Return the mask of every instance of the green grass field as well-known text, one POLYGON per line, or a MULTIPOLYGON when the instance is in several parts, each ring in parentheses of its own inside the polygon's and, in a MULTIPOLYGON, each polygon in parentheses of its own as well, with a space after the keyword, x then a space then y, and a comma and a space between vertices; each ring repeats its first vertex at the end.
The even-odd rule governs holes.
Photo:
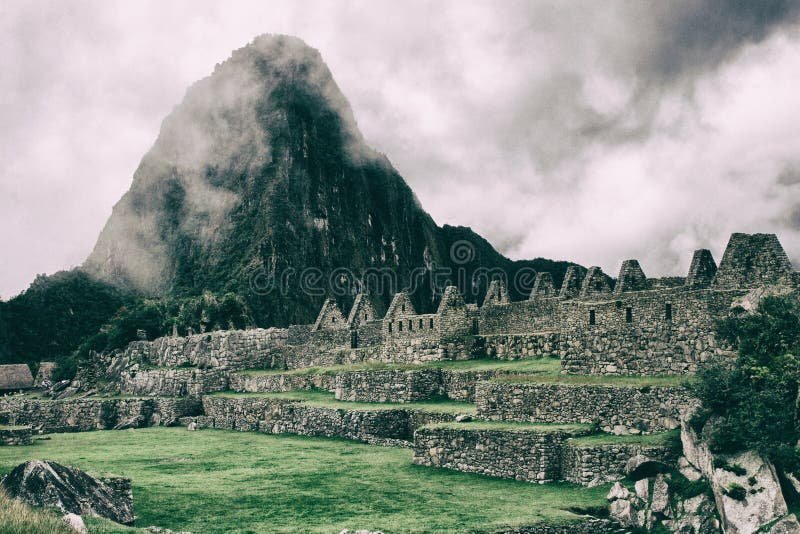
POLYGON ((560 370, 560 360, 556 358, 540 358, 540 359, 506 360, 483 359, 454 361, 450 360, 430 362, 419 364, 396 364, 377 362, 349 365, 341 365, 325 367, 313 367, 290 370, 268 369, 240 371, 241 375, 252 376, 276 375, 281 374, 298 376, 320 374, 334 374, 346 371, 379 370, 413 370, 439 368, 456 371, 483 371, 494 370, 503 372, 523 374, 558 374, 560 370))
POLYGON ((493 430, 542 433, 562 431, 580 435, 589 433, 593 429, 593 425, 585 424, 531 423, 507 421, 472 421, 468 422, 454 422, 432 423, 421 428, 439 428, 473 430, 493 430))
POLYGON ((679 438, 681 432, 677 429, 672 431, 657 433, 646 435, 633 435, 617 436, 612 434, 602 433, 598 433, 591 435, 574 438, 570 440, 570 444, 581 447, 588 447, 602 445, 625 444, 652 445, 665 445, 679 438))
POLYGON ((579 385, 600 385, 630 387, 659 386, 680 386, 687 383, 687 377, 680 375, 656 376, 613 376, 603 375, 551 374, 529 374, 515 374, 495 377, 491 380, 496 382, 519 383, 579 385))
POLYGON ((386 410, 399 409, 414 410, 438 413, 474 414, 476 410, 475 404, 454 401, 449 399, 440 399, 422 402, 402 403, 377 403, 340 401, 335 399, 334 393, 321 390, 300 390, 288 392, 256 393, 241 393, 224 391, 211 394, 210 396, 220 396, 238 398, 271 398, 301 402, 305 405, 318 407, 351 410, 386 410))
MULTIPOLYGON (((207 430, 195 432, 177 428, 147 429, 52 435, 30 447, 0 447, 0 473, 4 474, 23 461, 35 458, 53 460, 78 467, 96 475, 111 474, 132 477, 138 528, 154 525, 197 533, 338 532, 343 529, 379 529, 387 533, 491 531, 503 526, 542 522, 563 523, 578 519, 567 507, 604 506, 607 487, 589 489, 566 484, 538 485, 412 465, 410 450, 363 445, 341 440, 207 430)), ((89 520, 91 532, 131 532, 124 528, 110 528, 107 522, 89 520)))

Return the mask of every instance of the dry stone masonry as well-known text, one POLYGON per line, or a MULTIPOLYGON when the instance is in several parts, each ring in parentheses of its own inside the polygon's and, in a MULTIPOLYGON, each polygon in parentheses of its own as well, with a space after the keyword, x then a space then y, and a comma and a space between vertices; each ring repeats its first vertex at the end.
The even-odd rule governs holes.
POLYGON ((672 430, 679 426, 680 408, 692 403, 689 392, 679 386, 640 386, 586 385, 563 383, 510 382, 502 380, 478 382, 476 392, 478 416, 486 419, 540 423, 596 423, 603 431, 618 434, 638 434, 672 430))
MULTIPOLYGON (((133 342, 123 350, 102 357, 108 369, 96 371, 100 380, 86 380, 104 396, 94 395, 76 380, 54 400, 31 395, 0 396, 0 443, 26 443, 32 432, 82 431, 182 424, 190 427, 345 438, 373 444, 414 447, 414 463, 539 483, 565 481, 590 487, 622 479, 633 458, 674 464, 674 449, 648 435, 678 428, 681 412, 696 404, 679 378, 696 372, 704 362, 728 358, 732 351, 715 337, 716 323, 737 307, 752 308, 765 295, 798 290, 800 280, 774 234, 733 234, 718 269, 709 250, 696 250, 686 277, 648 278, 637 259, 624 260, 615 280, 598 268, 569 267, 559 289, 548 272, 537 273, 529 298, 512 302, 505 280, 492 280, 482 306, 467 305, 456 287, 446 287, 436 313, 418 314, 408 294, 397 292, 383 318, 367 294, 359 294, 346 314, 333 298, 325 301, 314 323, 280 328, 219 331, 133 342), (545 370, 516 376, 502 366, 443 365, 436 362, 477 358, 499 360, 558 358, 561 374, 555 376, 542 361, 523 368, 545 370), (585 433, 616 434, 598 439, 580 437, 585 433), (475 403, 462 409, 451 401, 475 403), (278 392, 307 391, 287 397, 278 392), (67 396, 82 390, 84 398, 67 396), (449 400, 447 409, 436 402, 449 400)), ((621 487, 610 499, 618 522, 639 527, 641 514, 665 514, 661 496, 638 497, 621 487)), ((531 526, 507 532, 617 532, 611 521, 593 519, 567 527, 531 526)), ((701 516, 688 509, 698 503, 686 501, 673 510, 673 525, 694 525, 701 516)), ((733 508, 729 502, 720 514, 724 526, 733 508)), ((723 476, 707 467, 707 477, 723 476)))

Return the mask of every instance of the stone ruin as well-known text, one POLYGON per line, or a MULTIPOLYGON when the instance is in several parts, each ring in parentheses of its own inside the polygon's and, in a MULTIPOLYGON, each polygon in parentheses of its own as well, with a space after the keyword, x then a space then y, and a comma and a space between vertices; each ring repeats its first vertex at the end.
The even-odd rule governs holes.
MULTIPOLYGON (((739 302, 772 292, 798 291, 800 280, 774 234, 733 234, 718 269, 709 250, 695 251, 686 278, 648 278, 637 259, 624 260, 615 280, 598 268, 569 267, 559 288, 550 273, 538 273, 528 299, 513 302, 502 279, 492 281, 481 307, 467 305, 456 287, 447 287, 435 313, 418 313, 407 293, 397 293, 382 318, 367 294, 359 294, 346 314, 332 298, 325 301, 315 323, 281 328, 220 331, 134 342, 111 356, 105 380, 122 399, 79 398, 54 401, 0 398, 0 423, 13 419, 42 431, 125 428, 182 422, 190 427, 343 437, 369 443, 414 448, 414 463, 537 482, 564 481, 593 486, 624 478, 628 461, 637 455, 673 465, 678 461, 670 447, 643 443, 580 441, 587 432, 632 436, 678 430, 682 414, 695 403, 680 382, 626 383, 624 376, 655 377, 692 375, 703 362, 732 357, 731 349, 715 337, 715 324, 739 302), (516 375, 500 366, 475 369, 446 366, 441 362, 473 359, 498 361, 556 359, 561 374, 549 379, 516 375), (327 392, 339 405, 327 407, 278 394, 310 390, 327 392), (445 398, 466 404, 463 412, 418 407, 418 403, 445 398), (534 425, 510 428, 492 426, 493 422, 534 425), (365 403, 393 403, 384 408, 365 403), (546 425, 568 425, 558 431, 546 425), (594 374, 595 382, 579 381, 594 374), (264 395, 236 396, 237 392, 264 395)), ((667 510, 640 482, 636 494, 617 489, 611 507, 630 515, 627 526, 680 525, 728 524, 725 515, 710 517, 709 502, 680 502, 667 510), (703 518, 691 511, 704 509, 703 518)), ((585 532, 615 532, 618 525, 592 519, 585 532)))

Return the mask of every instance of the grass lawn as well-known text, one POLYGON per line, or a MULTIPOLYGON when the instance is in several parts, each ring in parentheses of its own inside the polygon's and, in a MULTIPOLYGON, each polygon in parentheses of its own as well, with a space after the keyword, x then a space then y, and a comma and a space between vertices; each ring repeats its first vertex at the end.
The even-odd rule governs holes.
POLYGON ((402 409, 441 413, 474 414, 477 407, 473 404, 445 399, 421 402, 403 403, 378 403, 339 401, 335 399, 334 393, 321 390, 298 390, 300 391, 260 393, 215 392, 209 396, 216 396, 252 398, 271 398, 301 402, 306 405, 327 408, 350 410, 383 410, 402 409))
POLYGON ((395 364, 379 362, 372 362, 360 364, 330 366, 326 367, 313 367, 290 370, 268 369, 245 370, 238 374, 249 376, 277 375, 281 374, 298 376, 320 374, 335 374, 346 371, 381 370, 414 370, 438 368, 456 371, 484 371, 493 370, 507 373, 534 374, 558 374, 560 370, 560 360, 556 358, 541 358, 539 359, 507 360, 484 359, 428 362, 420 364, 395 364))
MULTIPOLYGON (((565 523, 578 518, 567 507, 604 506, 607 487, 589 489, 568 484, 539 485, 413 465, 411 450, 363 445, 341 440, 213 430, 190 432, 181 428, 155 428, 134 430, 57 434, 28 447, 0 447, 0 474, 30 458, 49 459, 78 467, 96 475, 111 474, 132 477, 137 527, 153 525, 198 533, 247 532, 338 532, 343 529, 379 529, 387 533, 491 531, 502 526, 540 522, 565 523)), ((103 522, 101 528, 92 532, 130 532, 126 528, 111 529, 103 522)))
POLYGON ((659 386, 680 386, 687 383, 687 377, 680 375, 650 376, 622 376, 566 374, 550 375, 542 374, 538 375, 522 374, 514 374, 516 375, 498 376, 491 380, 496 382, 556 384, 573 385, 600 385, 630 387, 659 386))
POLYGON ((574 433, 573 435, 577 435, 589 433, 594 427, 589 424, 562 424, 532 423, 505 421, 471 421, 469 422, 455 422, 433 423, 422 427, 425 428, 440 428, 474 430, 495 430, 542 433, 560 431, 574 433))
POLYGON ((570 440, 570 444, 581 447, 590 447, 600 445, 629 444, 652 445, 666 445, 676 439, 679 439, 680 431, 676 429, 672 431, 657 433, 646 435, 630 435, 618 436, 611 434, 601 433, 574 438, 570 440))

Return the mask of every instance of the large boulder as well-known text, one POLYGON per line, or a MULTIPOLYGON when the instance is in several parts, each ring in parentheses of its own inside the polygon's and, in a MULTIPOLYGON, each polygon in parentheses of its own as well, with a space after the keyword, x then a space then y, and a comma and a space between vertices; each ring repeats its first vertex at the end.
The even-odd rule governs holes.
POLYGON ((56 508, 67 514, 98 516, 120 523, 129 525, 134 523, 133 503, 130 480, 121 478, 97 479, 80 470, 49 461, 33 460, 18 466, 0 482, 0 488, 11 497, 33 506, 56 508))
POLYGON ((770 462, 751 451, 722 456, 711 453, 707 444, 697 433, 685 419, 682 423, 681 438, 685 457, 710 483, 725 534, 750 534, 786 515, 788 511, 775 468, 770 462))
POLYGON ((800 524, 795 515, 790 514, 772 526, 770 530, 770 534, 796 534, 800 533, 800 524))

